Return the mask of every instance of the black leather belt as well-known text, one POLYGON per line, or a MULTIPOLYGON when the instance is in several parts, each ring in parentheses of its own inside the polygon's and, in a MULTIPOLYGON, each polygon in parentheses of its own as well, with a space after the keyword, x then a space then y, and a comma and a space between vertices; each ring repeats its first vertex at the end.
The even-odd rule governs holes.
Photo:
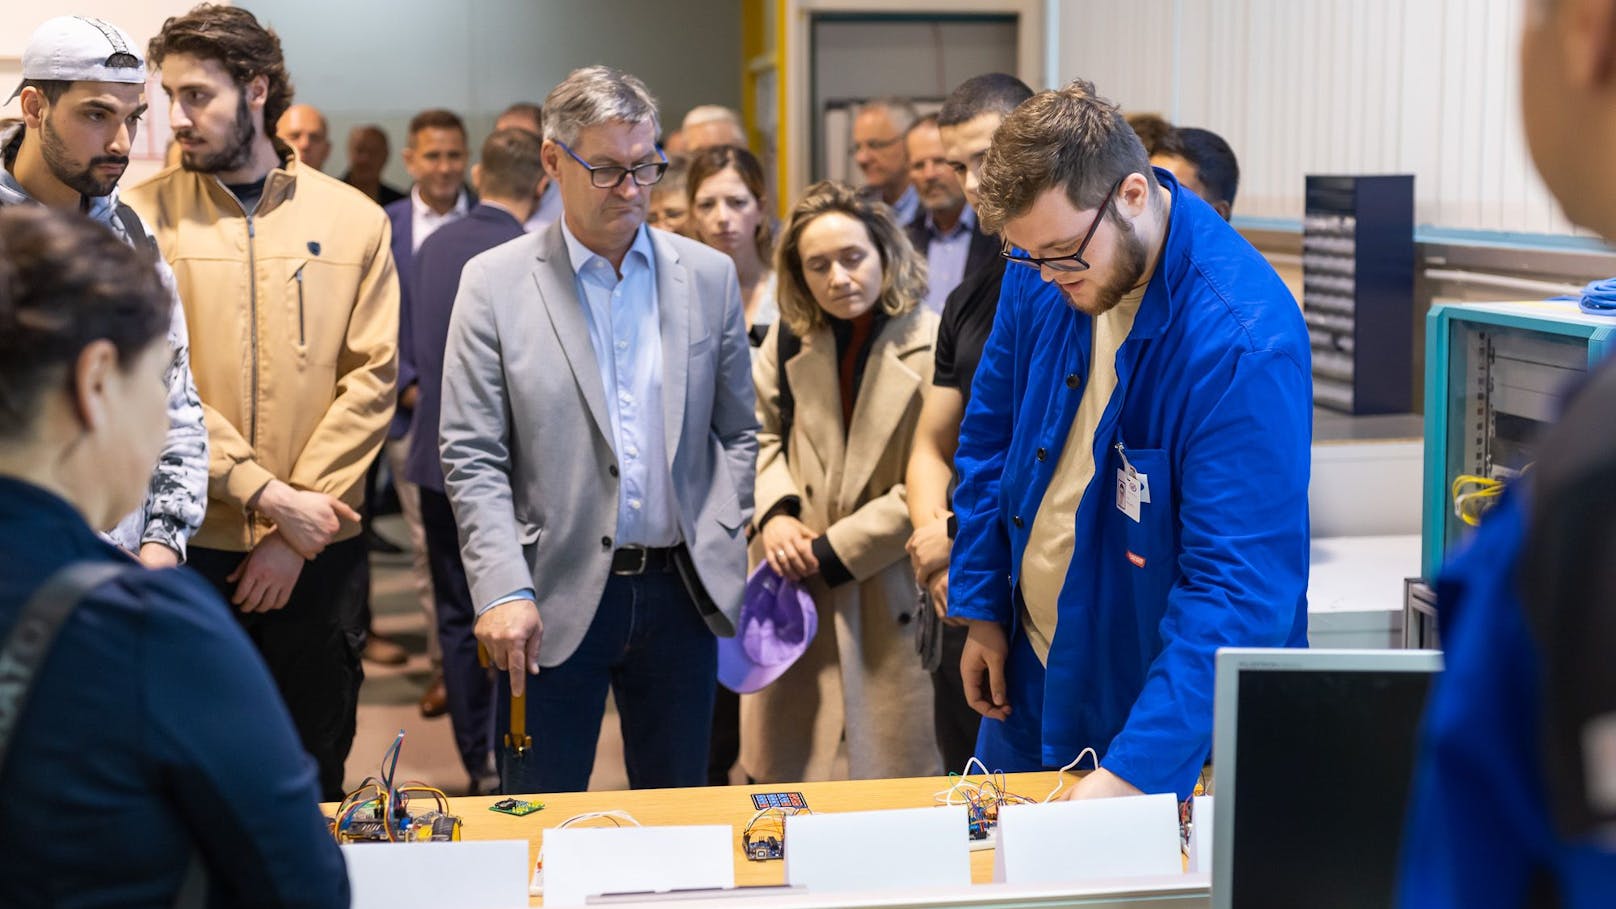
POLYGON ((660 573, 676 571, 675 555, 683 546, 658 548, 638 547, 626 547, 615 550, 612 557, 611 573, 615 575, 639 575, 649 573, 660 573))

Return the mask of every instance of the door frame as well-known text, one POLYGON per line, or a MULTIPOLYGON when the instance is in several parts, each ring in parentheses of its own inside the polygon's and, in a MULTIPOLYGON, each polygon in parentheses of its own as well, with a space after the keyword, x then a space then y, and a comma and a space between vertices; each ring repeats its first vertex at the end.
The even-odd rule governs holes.
POLYGON ((886 15, 911 17, 964 15, 1015 15, 1017 22, 1016 75, 1034 88, 1046 84, 1049 58, 1046 19, 1046 0, 927 0, 905 3, 900 0, 778 0, 784 6, 779 15, 780 43, 785 63, 784 76, 778 83, 780 120, 778 181, 782 217, 788 210, 787 200, 794 199, 806 185, 810 156, 811 118, 812 26, 815 17, 824 13, 886 15))

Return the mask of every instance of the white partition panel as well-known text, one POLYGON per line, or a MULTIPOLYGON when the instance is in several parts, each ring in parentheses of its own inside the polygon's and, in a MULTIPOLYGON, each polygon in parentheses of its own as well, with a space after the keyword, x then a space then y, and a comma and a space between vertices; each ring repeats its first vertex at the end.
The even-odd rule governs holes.
POLYGON ((1206 127, 1226 137, 1240 158, 1242 176, 1237 217, 1299 220, 1306 173, 1415 173, 1418 223, 1425 226, 1504 233, 1574 234, 1531 167, 1519 114, 1518 42, 1525 0, 1140 0, 1060 0, 1057 41, 1058 80, 1082 76, 1131 111, 1157 111, 1177 124, 1206 127))

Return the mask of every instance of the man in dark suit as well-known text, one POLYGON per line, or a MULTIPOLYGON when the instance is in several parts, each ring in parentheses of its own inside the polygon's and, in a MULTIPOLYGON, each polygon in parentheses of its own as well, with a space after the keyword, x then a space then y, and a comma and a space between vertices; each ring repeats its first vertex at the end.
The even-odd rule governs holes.
POLYGON ((414 350, 407 337, 413 323, 409 316, 412 301, 413 255, 435 231, 464 217, 477 199, 465 186, 467 162, 467 133, 461 117, 447 110, 431 109, 418 113, 409 123, 409 135, 403 156, 415 184, 406 196, 384 207, 392 226, 392 254, 400 279, 401 292, 399 406, 389 439, 400 439, 410 424, 410 414, 415 404, 415 368, 406 351, 414 350))
POLYGON ((448 706, 457 746, 476 791, 490 791, 498 781, 490 761, 494 694, 491 673, 479 664, 473 626, 476 617, 459 548, 459 539, 438 456, 438 433, 444 353, 452 310, 464 265, 476 255, 524 235, 523 225, 537 203, 537 187, 542 171, 539 136, 523 129, 505 128, 488 136, 472 175, 481 200, 464 218, 440 229, 421 245, 413 261, 411 324, 412 357, 417 371, 417 397, 403 477, 418 488, 448 706))
POLYGON ((1000 252, 997 240, 978 231, 974 209, 967 201, 960 177, 951 166, 945 153, 936 114, 915 121, 905 136, 912 185, 917 189, 921 211, 906 227, 912 246, 928 260, 928 293, 923 303, 934 313, 941 313, 949 295, 967 275, 979 272, 994 262, 1000 252))
MULTIPOLYGON (((436 675, 419 701, 423 716, 440 716, 446 706, 437 641, 431 629, 435 626, 418 495, 414 484, 404 479, 403 465, 409 445, 408 432, 417 394, 417 375, 411 352, 413 257, 428 237, 440 228, 463 218, 477 199, 465 185, 468 156, 466 127, 459 116, 445 109, 427 109, 417 114, 410 120, 403 160, 414 182, 409 194, 383 207, 392 225, 391 249, 400 283, 399 360, 399 401, 384 450, 399 504, 409 529, 413 584, 429 627, 428 648, 436 675)), ((400 645, 370 633, 364 652, 367 659, 384 664, 401 665, 408 657, 400 645)), ((370 530, 368 513, 365 538, 373 551, 398 553, 399 547, 370 530)), ((374 490, 380 465, 372 465, 367 481, 374 490)), ((365 626, 370 625, 367 600, 365 626)))
POLYGON ((408 195, 384 207, 392 226, 391 250, 400 280, 401 317, 400 338, 399 407, 388 439, 400 440, 410 425, 410 415, 415 405, 416 370, 408 352, 414 349, 408 338, 413 322, 409 315, 412 303, 413 257, 428 237, 442 227, 464 218, 478 199, 465 185, 467 162, 467 133, 461 117, 447 110, 431 109, 418 113, 409 123, 409 136, 402 156, 415 183, 408 195))

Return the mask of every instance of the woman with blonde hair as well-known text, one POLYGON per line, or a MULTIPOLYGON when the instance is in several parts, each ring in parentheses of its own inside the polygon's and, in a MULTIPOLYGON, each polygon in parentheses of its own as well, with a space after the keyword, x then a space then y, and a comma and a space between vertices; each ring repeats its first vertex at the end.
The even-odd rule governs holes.
POLYGON ((937 317, 918 305, 925 292, 925 265, 885 206, 862 199, 848 186, 823 181, 809 188, 791 215, 776 256, 781 320, 768 333, 753 363, 760 424, 756 500, 760 516, 751 558, 804 585, 818 606, 818 630, 807 650, 775 683, 742 699, 742 766, 756 780, 772 782, 829 779, 844 740, 848 770, 853 779, 933 775, 942 772, 931 719, 930 683, 914 645, 916 593, 904 546, 911 531, 903 479, 924 387, 931 381, 937 317))
POLYGON ((735 263, 742 294, 746 325, 754 348, 760 344, 769 326, 778 319, 776 277, 772 266, 773 242, 771 219, 765 207, 766 193, 765 175, 758 159, 747 149, 736 146, 713 146, 697 152, 691 162, 687 179, 689 203, 688 232, 697 239, 730 256, 735 263))

